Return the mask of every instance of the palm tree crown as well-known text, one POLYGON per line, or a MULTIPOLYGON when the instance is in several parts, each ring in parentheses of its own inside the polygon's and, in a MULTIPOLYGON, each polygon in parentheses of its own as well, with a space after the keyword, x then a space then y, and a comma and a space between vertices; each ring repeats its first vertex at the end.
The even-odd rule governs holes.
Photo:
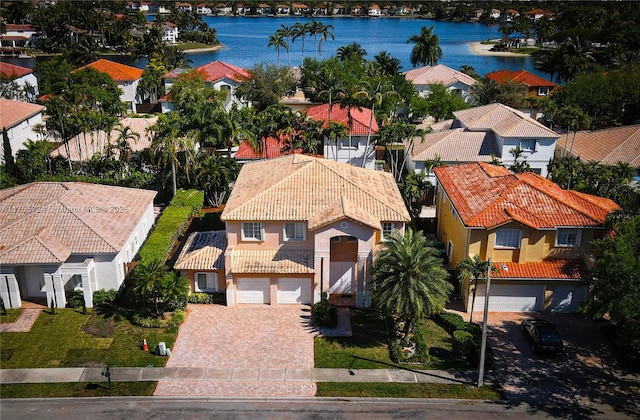
POLYGON ((436 65, 438 61, 442 58, 443 54, 442 50, 439 45, 439 36, 433 33, 434 26, 429 27, 431 28, 422 27, 420 34, 411 36, 407 41, 407 43, 416 43, 411 53, 410 60, 413 66, 415 67, 419 64, 426 66, 436 65))

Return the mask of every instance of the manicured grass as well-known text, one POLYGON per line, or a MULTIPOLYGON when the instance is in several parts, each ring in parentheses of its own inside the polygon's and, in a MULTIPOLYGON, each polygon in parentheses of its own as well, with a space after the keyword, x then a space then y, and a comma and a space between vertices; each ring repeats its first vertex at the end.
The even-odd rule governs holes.
POLYGON ((316 396, 321 397, 368 397, 391 398, 442 398, 467 399, 500 400, 504 398, 500 389, 492 387, 486 386, 479 388, 469 385, 454 384, 450 385, 442 384, 434 384, 390 383, 357 383, 349 382, 343 383, 326 382, 322 383, 317 383, 317 389, 316 396))
POLYGON ((0 384, 0 398, 47 398, 70 397, 91 397, 114 396, 152 396, 158 382, 112 382, 110 390, 107 382, 102 383, 75 382, 77 383, 54 383, 32 384, 0 384))
POLYGON ((0 314, 0 323, 12 323, 16 321, 22 313, 23 309, 19 308, 20 309, 7 309, 7 313, 6 315, 0 314))
POLYGON ((146 366, 165 366, 166 358, 157 356, 140 348, 140 344, 146 336, 151 352, 159 341, 164 341, 168 347, 172 347, 177 334, 177 327, 162 329, 144 328, 133 325, 119 313, 99 313, 95 310, 86 315, 71 309, 58 309, 55 315, 43 311, 29 332, 4 332, 0 341, 0 367, 4 369, 17 368, 93 367, 98 367, 106 365, 127 367, 146 366), (84 329, 90 330, 93 334, 87 333, 84 329))
MULTIPOLYGON (((377 312, 371 309, 356 309, 352 312, 352 337, 330 338, 316 337, 315 342, 315 367, 322 368, 370 369, 391 368, 400 366, 390 359, 387 337, 383 320, 377 312)), ((451 351, 452 342, 451 337, 446 331, 430 319, 422 320, 422 324, 430 355, 430 359, 422 365, 410 365, 414 369, 422 369, 463 370, 474 369, 474 366, 469 366, 467 362, 454 357, 451 351)))

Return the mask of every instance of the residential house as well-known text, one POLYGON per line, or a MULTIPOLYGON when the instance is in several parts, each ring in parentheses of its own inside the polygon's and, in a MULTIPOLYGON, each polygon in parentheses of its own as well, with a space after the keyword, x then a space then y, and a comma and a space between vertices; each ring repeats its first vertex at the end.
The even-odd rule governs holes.
POLYGON ((215 7, 215 11, 217 15, 231 15, 233 14, 233 10, 231 6, 230 6, 225 3, 217 3, 215 7))
POLYGON ((166 43, 173 44, 177 42, 179 35, 179 30, 177 25, 170 22, 162 22, 161 26, 162 32, 162 36, 161 40, 166 43))
POLYGON ((201 3, 197 5, 196 9, 196 13, 199 15, 210 15, 212 14, 212 10, 208 5, 204 3, 201 3))
POLYGON ((560 157, 568 155, 579 158, 585 162, 593 161, 607 165, 616 165, 620 163, 629 164, 634 171, 634 181, 640 181, 640 125, 625 126, 610 128, 593 131, 580 131, 575 133, 575 138, 572 134, 556 144, 556 156, 560 157))
POLYGON ((526 12, 525 11, 525 15, 534 22, 536 22, 543 17, 551 20, 554 17, 552 12, 543 9, 537 8, 535 8, 526 12))
POLYGON ((265 3, 259 3, 256 9, 256 13, 260 15, 269 15, 272 13, 270 5, 265 3))
POLYGON ((381 15, 381 10, 380 6, 376 4, 371 4, 373 5, 370 5, 367 12, 369 17, 380 17, 381 15))
MULTIPOLYGON (((429 161, 438 158, 445 163, 470 162, 488 162, 492 160, 492 155, 501 160, 504 165, 508 167, 514 163, 514 156, 509 152, 519 147, 522 151, 521 161, 525 158, 532 171, 547 177, 549 161, 553 158, 558 134, 519 111, 501 104, 497 103, 454 112, 455 119, 441 123, 441 129, 426 135, 423 140, 419 138, 410 139, 405 142, 407 157, 406 163, 407 169, 418 172, 428 169, 429 161)), ((429 180, 435 184, 435 177, 431 174, 429 180)))
POLYGON ((293 14, 297 16, 305 16, 311 13, 311 9, 308 5, 301 3, 293 3, 292 6, 293 14))
MULTIPOLYGON (((245 164, 242 168, 221 217, 226 224, 227 246, 224 255, 227 305, 249 303, 272 304, 311 304, 319 301, 323 292, 327 292, 330 298, 348 298, 357 306, 370 305, 369 286, 371 275, 370 268, 374 254, 385 237, 396 230, 404 231, 405 225, 410 219, 392 174, 360 168, 334 161, 296 154, 245 164)), ((206 266, 214 266, 213 255, 206 266)))
POLYGON ((306 97, 301 89, 297 89, 292 95, 288 95, 281 98, 279 102, 280 104, 288 106, 290 108, 294 111, 305 111, 312 107, 321 104, 317 102, 312 102, 308 99, 306 97))
MULTIPOLYGON (((206 84, 218 90, 226 93, 224 104, 228 111, 235 104, 240 107, 247 106, 247 103, 242 101, 235 93, 238 85, 243 81, 251 78, 250 72, 243 68, 219 61, 216 61, 205 64, 194 69, 175 69, 171 72, 164 75, 165 92, 170 92, 171 87, 176 80, 183 74, 188 71, 195 71, 203 74, 204 78, 206 84)), ((170 93, 160 100, 163 114, 173 109, 173 105, 170 100, 170 93)))
POLYGON ((65 307, 68 293, 82 289, 86 307, 93 307, 93 292, 97 290, 119 289, 125 278, 125 264, 132 261, 154 223, 153 201, 157 192, 144 190, 76 182, 37 182, 0 190, 0 295, 8 307, 19 308, 24 300, 34 300, 61 308, 65 307))
POLYGON ((426 66, 410 70, 404 73, 406 79, 412 83, 420 96, 427 97, 431 92, 431 86, 439 84, 444 85, 448 92, 454 92, 464 99, 468 104, 472 100, 470 94, 471 87, 475 85, 476 81, 473 77, 444 65, 439 64, 435 66, 426 66))
POLYGON ((36 77, 33 73, 32 69, 11 64, 3 62, 0 62, 0 83, 14 83, 18 88, 22 89, 28 99, 32 99, 38 96, 38 81, 36 77))
POLYGON ((324 122, 324 127, 328 126, 329 116, 331 121, 339 122, 348 128, 348 135, 333 142, 326 138, 324 144, 324 154, 325 158, 374 170, 375 164, 375 150, 374 146, 379 128, 377 122, 370 109, 363 107, 343 107, 339 104, 333 104, 329 113, 329 104, 321 104, 308 109, 307 114, 310 118, 324 122))
POLYGON ((338 16, 345 15, 347 14, 347 10, 346 7, 340 4, 333 4, 332 15, 336 15, 338 16))
POLYGON ((176 2, 175 4, 175 8, 180 12, 189 12, 193 10, 193 6, 189 3, 185 2, 176 2))
POLYGON ((137 89, 144 70, 111 61, 105 59, 101 59, 80 68, 79 70, 90 68, 94 69, 100 72, 105 73, 111 77, 122 91, 120 98, 127 106, 127 110, 135 112, 135 106, 143 101, 139 96, 137 89))
MULTIPOLYGON (((0 129, 6 130, 10 142, 12 155, 14 156, 18 150, 25 149, 24 143, 29 139, 36 140, 36 135, 33 130, 35 126, 43 124, 42 113, 44 107, 40 105, 24 102, 0 98, 0 129)), ((0 156, 4 163, 4 148, 0 146, 0 156)), ((0 242, 0 249, 2 245, 0 242)))
POLYGON ((242 3, 238 3, 236 6, 236 14, 241 16, 248 15, 251 13, 251 7, 242 3))
POLYGON ((37 35, 37 31, 29 24, 19 24, 5 23, 5 32, 0 35, 0 44, 2 48, 11 51, 17 51, 34 45, 37 35))
POLYGON ((525 70, 512 71, 508 70, 499 70, 484 75, 489 79, 502 85, 509 83, 515 83, 526 87, 526 98, 540 98, 548 96, 560 88, 560 86, 548 80, 525 70))
POLYGON ((175 263, 173 268, 180 272, 181 276, 186 277, 189 281, 191 291, 209 293, 220 292, 226 290, 226 284, 224 266, 224 254, 227 247, 226 231, 205 231, 191 233, 187 239, 175 263))
MULTIPOLYGON (((448 264, 452 270, 458 262, 476 255, 483 260, 490 259, 498 271, 492 274, 488 307, 490 312, 518 312, 541 311, 574 312, 587 297, 587 288, 582 282, 593 263, 590 244, 593 239, 604 236, 603 223, 608 214, 620 208, 611 200, 569 190, 564 190, 549 180, 533 173, 512 174, 506 168, 484 163, 470 163, 435 168, 438 184, 436 206, 438 237, 445 245, 448 264)), ((467 311, 483 311, 485 291, 484 284, 477 284, 475 304, 472 308, 473 284, 467 279, 462 283, 461 294, 467 311)))
POLYGON ((276 6, 277 14, 280 15, 289 15, 291 11, 290 5, 282 3, 278 3, 276 6))

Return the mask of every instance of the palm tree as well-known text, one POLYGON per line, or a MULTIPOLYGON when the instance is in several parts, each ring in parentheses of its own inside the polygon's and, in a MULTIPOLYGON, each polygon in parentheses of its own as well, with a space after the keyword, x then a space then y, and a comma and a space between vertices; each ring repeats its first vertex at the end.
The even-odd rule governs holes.
POLYGON ((413 66, 415 67, 419 64, 426 66, 436 65, 443 55, 442 49, 439 45, 439 36, 433 33, 434 26, 429 27, 431 28, 422 27, 420 34, 411 36, 407 41, 407 43, 416 43, 411 53, 410 60, 413 66))
POLYGON ((327 126, 323 131, 324 132, 324 136, 327 140, 330 146, 332 145, 335 146, 331 149, 334 153, 334 158, 337 162, 337 146, 339 139, 340 139, 346 136, 349 130, 343 123, 337 121, 333 121, 329 120, 327 126))
POLYGON ((163 280, 162 297, 163 302, 165 305, 169 305, 178 309, 185 309, 190 289, 188 278, 180 276, 178 273, 172 271, 166 274, 163 280))
POLYGON ((371 111, 367 136, 367 140, 364 152, 364 156, 362 164, 363 169, 365 166, 370 146, 373 118, 374 120, 376 106, 382 106, 384 99, 391 96, 399 96, 394 90, 389 90, 385 83, 379 82, 374 86, 370 83, 365 81, 362 84, 364 88, 360 93, 367 99, 371 105, 371 111))
POLYGON ((270 36, 268 42, 267 47, 274 47, 277 52, 277 65, 279 68, 280 48, 284 48, 288 52, 289 48, 288 44, 283 37, 283 36, 276 31, 276 33, 270 36))
POLYGON ((320 59, 322 60, 322 43, 328 39, 334 40, 335 38, 333 33, 334 27, 333 25, 329 24, 327 25, 322 25, 318 33, 320 36, 320 40, 318 44, 318 51, 320 59))
POLYGON ((205 203, 212 207, 218 207, 222 205, 230 189, 230 185, 237 177, 239 170, 236 159, 231 158, 218 155, 207 155, 209 156, 200 155, 205 157, 199 160, 196 179, 200 187, 205 192, 205 203))
POLYGON ((160 315, 160 310, 158 302, 162 299, 163 282, 167 274, 167 269, 163 262, 157 259, 151 260, 142 260, 136 267, 134 271, 134 284, 133 291, 143 300, 147 302, 151 301, 154 304, 156 315, 160 315))
POLYGON ((394 76, 400 73, 401 64, 400 60, 396 58, 391 56, 387 51, 380 51, 379 55, 374 56, 374 65, 378 72, 382 75, 394 76))
POLYGON ((367 52, 358 42, 354 42, 344 46, 338 47, 336 56, 343 62, 351 59, 356 59, 364 62, 364 58, 367 54, 367 52))
POLYGON ((281 24, 281 26, 275 33, 281 37, 285 40, 287 47, 286 46, 288 65, 289 69, 291 67, 290 56, 290 46, 292 42, 293 42, 291 38, 292 36, 292 32, 291 28, 283 24, 281 24))
POLYGON ((124 162, 129 162, 133 151, 132 144, 136 142, 140 139, 140 134, 134 131, 128 126, 118 124, 116 127, 117 134, 117 138, 115 140, 115 146, 118 151, 121 164, 124 162))
POLYGON ((419 321, 421 317, 432 315, 441 311, 446 303, 453 287, 448 281, 448 274, 436 249, 429 246, 422 232, 414 233, 410 228, 403 235, 401 231, 396 231, 387 239, 386 246, 377 256, 372 267, 373 277, 372 297, 374 305, 389 315, 396 314, 405 322, 405 335, 411 331, 414 323, 419 321))
POLYGON ((310 32, 312 23, 303 24, 299 22, 297 22, 291 27, 292 41, 294 43, 297 38, 301 38, 301 67, 304 62, 304 42, 306 37, 310 32))
MULTIPOLYGON (((481 259, 478 255, 475 255, 471 258, 466 258, 457 263, 456 268, 459 272, 458 277, 461 283, 468 278, 474 280, 474 286, 472 298, 470 322, 471 324, 473 317, 473 310, 475 303, 476 293, 478 280, 485 279, 489 268, 489 262, 481 259)), ((492 273, 497 273, 498 269, 492 264, 491 269, 492 273)))

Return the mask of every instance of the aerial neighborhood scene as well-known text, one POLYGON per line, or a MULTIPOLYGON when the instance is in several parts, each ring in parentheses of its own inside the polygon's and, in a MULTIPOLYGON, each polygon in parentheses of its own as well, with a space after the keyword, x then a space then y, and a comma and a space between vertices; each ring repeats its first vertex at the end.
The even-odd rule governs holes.
POLYGON ((325 417, 331 400, 331 418, 361 414, 423 418, 427 415, 588 418, 637 418, 640 414, 640 9, 635 2, 581 1, 352 1, 267 2, 6 0, 0 6, 0 409, 5 418, 23 418, 29 408, 81 419, 92 409, 100 419, 111 413, 93 397, 138 398, 134 404, 117 403, 116 413, 134 418, 152 413, 172 417, 205 412, 223 416, 325 417), (434 399, 452 402, 438 407, 427 405, 434 399), (269 397, 274 407, 257 404, 269 397))

